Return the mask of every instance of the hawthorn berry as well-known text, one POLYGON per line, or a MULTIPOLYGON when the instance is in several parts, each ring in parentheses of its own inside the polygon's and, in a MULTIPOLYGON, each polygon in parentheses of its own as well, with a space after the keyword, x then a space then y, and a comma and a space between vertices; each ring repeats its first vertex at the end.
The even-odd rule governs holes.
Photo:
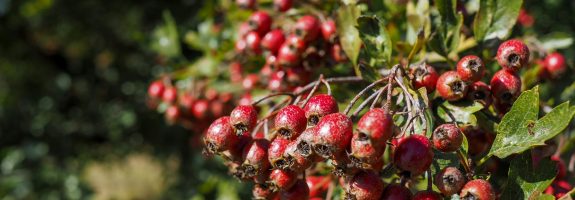
POLYGON ((321 29, 319 20, 314 16, 310 15, 305 15, 298 19, 298 20, 295 25, 295 29, 294 33, 305 41, 310 42, 315 40, 319 36, 321 29))
POLYGON ((461 79, 456 71, 447 71, 440 76, 437 81, 436 86, 437 91, 442 98, 448 101, 456 101, 462 99, 467 94, 468 88, 468 84, 461 79))
POLYGON ((490 106, 492 102, 492 97, 491 90, 490 86, 484 83, 484 82, 479 81, 473 83, 469 86, 469 90, 467 95, 467 99, 474 101, 480 102, 486 108, 490 106))
POLYGON ((351 163, 360 168, 369 168, 373 165, 380 161, 382 156, 385 149, 385 143, 377 144, 372 143, 370 140, 365 140, 360 138, 359 134, 354 134, 351 141, 351 152, 349 156, 351 163))
POLYGON ((465 178, 461 171, 458 169, 454 167, 446 167, 436 174, 433 180, 435 185, 443 195, 448 196, 450 196, 459 192, 464 185, 465 183, 465 178))
POLYGON ((485 67, 483 62, 482 59, 477 56, 473 55, 468 55, 459 60, 457 64, 457 72, 461 80, 468 82, 475 82, 481 80, 485 73, 485 67))
POLYGON ((247 44, 245 38, 241 37, 243 38, 238 39, 235 44, 235 49, 236 53, 241 54, 245 52, 246 52, 247 46, 247 44))
POLYGON ((215 120, 210 126, 207 130, 204 139, 204 143, 209 153, 216 154, 230 149, 235 147, 239 140, 239 138, 234 132, 232 127, 229 122, 230 122, 230 117, 226 116, 225 117, 221 117, 215 120))
POLYGON ((272 91, 283 91, 287 89, 287 85, 285 83, 284 79, 286 75, 285 71, 279 70, 271 74, 270 79, 268 85, 268 89, 272 91))
POLYGON ((317 125, 315 143, 314 147, 314 151, 319 155, 325 158, 328 158, 333 156, 340 155, 345 151, 352 138, 353 126, 351 119, 344 114, 340 113, 334 113, 323 116, 325 117, 321 118, 317 125))
POLYGON ((472 180, 466 183, 461 191, 460 195, 461 199, 467 200, 468 199, 492 200, 493 200, 497 199, 496 198, 495 192, 491 185, 488 181, 481 179, 475 179, 477 180, 472 180))
POLYGON ((178 96, 178 93, 176 88, 171 86, 166 88, 165 89, 163 93, 162 98, 162 99, 165 103, 169 103, 170 104, 175 103, 176 100, 178 96))
POLYGON ((322 159, 316 155, 313 149, 313 144, 315 143, 316 133, 317 128, 313 127, 310 127, 305 130, 296 140, 297 149, 301 155, 313 161, 319 161, 322 159))
POLYGON ((328 114, 339 112, 339 110, 337 102, 333 96, 326 94, 320 94, 314 96, 310 98, 306 105, 304 106, 304 110, 307 121, 309 126, 315 126, 319 121, 322 117, 328 114))
POLYGON ((434 156, 429 139, 422 135, 412 135, 400 140, 394 152, 393 157, 393 162, 397 168, 407 175, 413 177, 424 173, 430 166, 434 156))
POLYGON ((528 47, 521 41, 516 39, 512 39, 504 42, 499 46, 496 57, 499 65, 505 69, 512 72, 516 72, 520 69, 528 64, 529 59, 530 55, 530 51, 528 47))
POLYGON ((556 179, 561 179, 565 178, 567 174, 566 165, 565 163, 560 157, 556 156, 551 156, 551 160, 557 163, 557 172, 556 179))
POLYGON ((165 114, 165 118, 168 123, 173 124, 181 117, 181 112, 178 106, 176 105, 171 105, 166 109, 165 114))
POLYGON ((283 169, 288 169, 291 165, 291 163, 290 163, 285 159, 284 154, 288 146, 291 142, 290 140, 280 137, 276 137, 271 143, 269 148, 268 151, 268 157, 269 161, 274 168, 283 169))
POLYGON ((233 109, 231 113, 230 114, 230 122, 236 133, 237 134, 241 135, 245 133, 249 133, 255 126, 257 122, 257 111, 255 107, 254 106, 246 105, 240 105, 233 109))
POLYGON ((270 174, 268 184, 272 187, 277 190, 287 190, 291 188, 291 187, 295 185, 296 181, 298 181, 298 175, 294 171, 288 170, 274 169, 270 174))
POLYGON ((340 44, 333 44, 332 46, 331 44, 330 53, 331 57, 334 61, 338 63, 342 63, 348 61, 348 58, 340 44))
POLYGON ((555 179, 551 185, 545 190, 545 193, 548 194, 553 195, 558 199, 564 196, 572 190, 574 188, 565 180, 561 180, 555 179))
POLYGON ((311 166, 312 162, 312 160, 308 158, 310 156, 302 154, 302 150, 301 152, 298 147, 299 141, 296 140, 291 142, 286 149, 284 153, 285 160, 290 163, 289 169, 293 171, 300 172, 302 172, 311 166))
POLYGON ((261 44, 261 38, 258 34, 257 32, 249 32, 245 37, 245 41, 248 49, 252 51, 250 52, 256 54, 254 55, 259 55, 261 52, 260 46, 261 44))
POLYGON ((331 181, 329 176, 306 176, 306 182, 310 191, 309 196, 310 198, 323 196, 327 191, 329 186, 329 184, 331 181))
POLYGON ((277 114, 274 121, 274 125, 277 132, 279 136, 288 139, 292 139, 296 138, 305 130, 307 121, 305 115, 305 113, 303 109, 295 105, 290 105, 281 109, 277 114))
POLYGON ((297 180, 296 182, 290 189, 286 190, 280 192, 280 200, 304 200, 309 199, 310 188, 308 187, 307 183, 303 180, 297 180))
POLYGON ((323 39, 328 42, 333 42, 335 39, 337 35, 336 29, 336 25, 334 21, 332 20, 328 20, 324 22, 323 22, 321 26, 321 31, 323 39))
POLYGON ((288 43, 284 42, 278 51, 277 58, 277 63, 282 67, 289 67, 294 66, 300 63, 300 59, 301 53, 295 48, 288 43))
POLYGON ((261 41, 261 45, 265 50, 269 51, 273 55, 277 55, 278 52, 281 46, 285 41, 285 37, 281 29, 276 29, 269 32, 265 35, 261 41))
POLYGON ((152 82, 149 87, 148 90, 148 96, 155 99, 162 98, 164 91, 165 87, 163 81, 161 80, 157 80, 153 82, 152 82))
POLYGON ((365 200, 379 200, 382 194, 384 188, 384 184, 379 175, 373 172, 369 171, 364 171, 362 172, 356 173, 348 184, 348 191, 346 191, 346 199, 365 200))
POLYGON ((428 94, 433 92, 436 88, 437 81, 439 77, 439 76, 436 70, 431 66, 426 64, 421 64, 423 65, 417 65, 417 66, 413 68, 412 67, 410 72, 413 77, 413 84, 416 90, 420 88, 425 87, 428 94))
POLYGON ((534 24, 534 20, 533 16, 530 15, 524 8, 520 9, 518 19, 517 17, 517 22, 523 26, 524 27, 530 27, 534 24))
POLYGON ((270 163, 269 165, 268 155, 269 141, 265 139, 255 139, 245 147, 243 152, 243 156, 244 161, 241 167, 242 167, 245 177, 253 177, 259 174, 261 174, 268 170, 270 163))
POLYGON ((474 156, 479 155, 488 150, 493 142, 495 136, 494 135, 483 130, 479 128, 470 126, 465 126, 467 127, 461 127, 461 129, 465 136, 468 141, 468 153, 472 156, 474 156))
POLYGON ((258 11, 254 13, 249 17, 248 25, 249 24, 251 30, 257 32, 260 37, 264 37, 266 33, 270 31, 272 23, 272 19, 267 12, 263 11, 258 11))
POLYGON ((277 193, 272 190, 267 184, 255 184, 255 185, 252 191, 252 196, 253 194, 254 199, 258 200, 262 200, 273 199, 273 197, 277 196, 277 193))
POLYGON ((303 85, 309 82, 311 74, 311 72, 307 70, 303 67, 303 66, 299 65, 297 66, 291 67, 285 70, 286 72, 286 79, 289 85, 292 86, 303 85))
POLYGON ((561 54, 556 52, 550 54, 546 56, 543 62, 543 73, 545 77, 553 79, 557 78, 564 74, 567 68, 566 65, 564 56, 561 54))
POLYGON ((443 199, 440 194, 437 193, 433 191, 419 191, 413 196, 413 200, 439 200, 443 199))
POLYGON ((492 94, 496 103, 503 104, 512 104, 521 92, 521 88, 522 84, 520 79, 518 75, 517 75, 512 72, 505 70, 500 70, 494 74, 492 78, 490 83, 491 89, 492 94))
POLYGON ((245 23, 241 23, 238 29, 238 38, 244 38, 244 36, 248 33, 252 31, 252 27, 250 26, 249 22, 243 22, 245 23))
POLYGON ((436 149, 443 152, 451 152, 456 151, 460 147, 463 140, 463 136, 461 132, 457 126, 453 124, 449 123, 450 124, 443 124, 437 127, 434 131, 432 135, 433 144, 436 149))
POLYGON ((256 74, 248 74, 243 78, 242 83, 242 85, 245 90, 251 90, 255 88, 259 81, 259 76, 256 74))
POLYGON ((255 9, 256 3, 257 3, 256 0, 236 0, 236 5, 241 8, 246 9, 255 9))
POLYGON ((357 124, 358 136, 358 140, 370 140, 372 144, 377 145, 375 146, 385 145, 385 141, 392 137, 393 131, 393 121, 392 116, 388 110, 381 108, 374 108, 365 113, 360 119, 357 124))
POLYGON ((200 99, 196 101, 195 101, 191 109, 191 112, 193 116, 197 119, 204 120, 202 119, 207 119, 208 117, 209 101, 208 101, 204 99, 200 99))
POLYGON ((382 194, 381 200, 382 199, 389 200, 393 199, 394 200, 411 200, 413 195, 409 189, 401 185, 397 184, 391 184, 386 186, 382 194))
POLYGON ((293 0, 274 0, 274 8, 279 11, 282 12, 284 12, 292 8, 293 0))

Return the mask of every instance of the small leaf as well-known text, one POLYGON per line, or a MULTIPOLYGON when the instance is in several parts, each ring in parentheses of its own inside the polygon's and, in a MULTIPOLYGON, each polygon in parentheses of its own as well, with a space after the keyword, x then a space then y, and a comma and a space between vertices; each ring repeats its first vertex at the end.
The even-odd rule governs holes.
POLYGON ((473 114, 483 109, 483 105, 481 103, 472 101, 468 101, 452 102, 445 101, 439 105, 437 109, 437 115, 446 123, 455 121, 461 124, 470 124, 474 125, 477 124, 477 119, 473 114))
POLYGON ((429 4, 429 0, 419 0, 416 5, 411 1, 408 2, 407 9, 406 14, 407 12, 407 33, 406 40, 410 45, 417 46, 417 42, 421 36, 420 35, 422 31, 424 33, 423 38, 428 38, 431 31, 431 25, 429 13, 430 13, 429 4))
POLYGON ((430 168, 431 168, 432 174, 435 174, 443 169, 447 167, 458 167, 460 163, 459 157, 458 156, 456 152, 443 152, 433 149, 434 153, 434 158, 430 168))
POLYGON ((153 49, 158 53, 164 56, 172 58, 179 56, 181 52, 179 38, 178 34, 177 27, 173 18, 169 11, 164 11, 163 14, 164 20, 164 24, 160 26, 155 29, 153 34, 154 38, 152 45, 152 49, 153 49))
POLYGON ((361 46, 361 40, 359 36, 359 32, 356 28, 356 20, 360 14, 360 10, 353 2, 349 2, 351 3, 342 6, 338 9, 337 14, 337 27, 341 44, 344 51, 354 66, 356 71, 356 75, 362 75, 357 66, 357 58, 358 58, 361 46))
POLYGON ((537 120, 539 108, 539 97, 538 86, 533 89, 523 92, 514 104, 511 109, 503 118, 497 129, 497 135, 488 156, 494 155, 500 158, 504 158, 515 153, 520 153, 534 146, 543 145, 545 141, 554 137, 566 128, 575 113, 575 107, 570 107, 568 102, 563 103, 556 107, 541 119, 537 120))
POLYGON ((473 25, 474 33, 477 41, 483 41, 497 38, 503 40, 510 36, 511 30, 516 23, 523 0, 508 0, 504 1, 492 0, 487 0, 483 1, 480 1, 480 5, 478 13, 476 15, 473 25))
POLYGON ((425 43, 425 33, 423 29, 417 34, 417 38, 415 43, 408 56, 408 62, 410 62, 413 58, 422 48, 425 43))
POLYGON ((567 48, 571 46, 573 42, 573 39, 570 34, 559 32, 556 32, 549 34, 541 38, 541 47, 547 51, 550 51, 554 50, 567 48))
POLYGON ((361 40, 362 40, 366 51, 369 58, 374 61, 370 62, 371 65, 376 68, 380 68, 379 66, 385 65, 389 62, 391 58, 392 48, 392 44, 388 34, 382 21, 375 16, 360 16, 357 20, 357 28, 359 32, 361 40))
POLYGON ((516 157, 511 162, 508 177, 507 185, 502 194, 501 199, 535 199, 542 194, 542 193, 553 181, 556 175, 556 164, 548 158, 541 160, 534 168, 530 152, 526 152, 516 157))
POLYGON ((537 200, 555 200, 556 198, 552 195, 547 194, 543 194, 539 196, 538 195, 537 200))

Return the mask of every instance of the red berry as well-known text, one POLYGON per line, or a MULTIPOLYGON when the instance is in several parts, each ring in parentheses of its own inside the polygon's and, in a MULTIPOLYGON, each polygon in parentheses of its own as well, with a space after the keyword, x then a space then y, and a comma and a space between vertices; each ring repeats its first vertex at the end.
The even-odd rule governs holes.
POLYGON ((297 141, 292 141, 288 146, 284 154, 285 160, 290 164, 289 169, 296 172, 302 172, 311 166, 312 162, 312 160, 308 158, 308 155, 303 155, 299 148, 298 147, 299 142, 296 140, 297 141))
POLYGON ((300 61, 300 57, 301 55, 299 51, 288 43, 284 41, 284 43, 280 48, 278 52, 277 58, 277 62, 280 66, 285 67, 289 67, 297 65, 300 61))
POLYGON ((274 0, 274 8, 279 11, 282 12, 284 12, 292 8, 293 0, 274 0))
POLYGON ((307 43, 301 38, 296 35, 290 35, 286 38, 285 43, 288 44, 291 49, 295 49, 297 52, 302 53, 305 51, 307 47, 307 43))
POLYGON ((352 138, 351 145, 351 153, 349 157, 351 161, 356 167, 361 168, 372 168, 372 165, 377 164, 381 160, 383 153, 385 149, 385 143, 377 144, 372 143, 370 140, 366 140, 359 137, 359 134, 354 134, 352 138))
POLYGON ((392 184, 387 186, 386 186, 383 192, 382 197, 381 199, 398 200, 410 200, 412 199, 412 195, 411 191, 407 188, 403 186, 396 184, 392 184))
POLYGON ((306 122, 305 113, 302 108, 295 105, 290 105, 281 109, 277 114, 274 121, 274 125, 278 135, 287 139, 292 139, 296 138, 305 130, 306 126, 306 122))
POLYGON ((305 200, 309 199, 309 196, 310 190, 305 181, 303 180, 300 180, 296 181, 295 185, 290 188, 291 189, 285 190, 280 192, 280 200, 305 200))
POLYGON ((242 79, 242 67, 240 63, 238 62, 234 62, 230 64, 230 81, 233 82, 240 82, 242 79))
POLYGON ((360 140, 370 140, 372 144, 379 146, 380 145, 385 145, 385 141, 392 137, 393 131, 393 121, 392 116, 387 110, 380 108, 375 108, 370 110, 361 117, 357 124, 358 135, 360 140))
POLYGON ((311 72, 305 69, 303 66, 299 65, 300 66, 296 66, 286 69, 286 78, 289 85, 292 86, 304 85, 308 83, 311 77, 311 72))
POLYGON ((207 130, 204 138, 204 142, 208 152, 215 154, 228 150, 235 147, 239 140, 239 137, 235 135, 234 131, 229 122, 231 118, 227 117, 222 117, 214 121, 207 130))
POLYGON ((447 71, 441 75, 437 81, 436 88, 440 96, 444 99, 450 101, 456 101, 462 99, 467 93, 468 89, 468 85, 461 79, 456 71, 447 71))
POLYGON ((271 142, 270 147, 268 150, 268 157, 269 161, 274 168, 283 169, 287 169, 289 168, 291 164, 287 162, 286 161, 284 155, 285 152, 287 148, 291 141, 280 137, 277 137, 271 142))
POLYGON ((193 116, 197 119, 206 119, 208 114, 207 112, 209 108, 209 103, 208 101, 204 99, 200 99, 200 100, 195 101, 195 103, 193 104, 191 112, 193 116))
POLYGON ((493 142, 494 138, 493 134, 488 133, 480 129, 469 126, 465 127, 462 127, 461 129, 465 135, 467 140, 468 140, 468 153, 472 156, 478 155, 483 153, 483 152, 487 151, 493 142))
POLYGON ((344 51, 340 44, 332 44, 330 50, 330 54, 332 58, 335 62, 340 63, 347 62, 348 60, 347 56, 344 51))
POLYGON ((433 191, 419 191, 421 192, 417 192, 413 198, 413 200, 442 200, 443 198, 437 193, 433 191))
POLYGON ((315 153, 312 148, 315 141, 317 130, 318 129, 314 127, 310 127, 305 130, 296 140, 297 149, 301 155, 313 161, 317 161, 321 160, 315 153))
POLYGON ((296 22, 295 27, 295 31, 294 31, 296 35, 308 42, 314 41, 319 35, 321 30, 320 29, 320 23, 318 19, 314 16, 308 15, 304 16, 303 16, 296 22))
POLYGON ((327 191, 329 187, 329 183, 331 182, 329 176, 306 176, 306 182, 310 191, 309 195, 311 198, 316 197, 322 197, 327 191))
POLYGON ((286 170, 276 169, 271 172, 269 179, 269 182, 270 186, 276 189, 281 190, 287 190, 293 187, 298 179, 297 180, 298 175, 294 172, 290 170, 286 170))
POLYGON ((171 105, 166 109, 165 116, 166 120, 171 124, 175 123, 180 118, 181 114, 179 107, 176 105, 171 105))
POLYGON ((480 179, 478 179, 467 182, 461 191, 460 196, 463 199, 471 199, 490 200, 494 200, 496 199, 495 192, 492 187, 490 183, 488 181, 480 179))
POLYGON ((477 101, 484 105, 485 109, 486 108, 490 106, 492 102, 492 98, 490 86, 489 86, 483 82, 479 81, 475 82, 469 86, 469 91, 466 98, 472 101, 477 101))
POLYGON ((230 122, 237 134, 241 135, 245 133, 248 134, 252 131, 255 126, 257 122, 257 111, 254 106, 245 105, 241 105, 234 108, 230 114, 230 122))
POLYGON ((450 196, 459 192, 464 185, 465 183, 465 178, 461 171, 454 167, 446 167, 435 175, 434 179, 434 183, 441 193, 446 196, 450 196))
POLYGON ((272 20, 268 13, 267 13, 263 11, 257 11, 250 16, 248 23, 250 26, 251 30, 257 32, 260 37, 264 37, 266 33, 270 31, 272 22, 272 20))
POLYGON ((246 177, 254 177, 267 171, 270 165, 268 159, 268 155, 269 141, 265 139, 255 139, 249 144, 245 147, 243 152, 243 156, 244 161, 242 165, 243 172, 246 177))
POLYGON ((398 145, 395 149, 393 156, 393 161, 397 168, 406 173, 412 177, 419 175, 425 172, 430 166, 434 156, 429 139, 422 135, 412 135, 399 141, 398 145))
POLYGON ((167 87, 164 91, 162 96, 162 100, 166 103, 167 103, 171 104, 175 102, 178 96, 177 89, 174 87, 167 87))
POLYGON ((242 23, 239 27, 238 34, 239 38, 244 38, 244 36, 248 33, 252 31, 252 29, 249 23, 247 22, 242 23))
POLYGON ((238 105, 250 105, 252 102, 252 98, 250 93, 245 93, 245 94, 241 96, 241 97, 238 101, 238 105))
POLYGON ((543 61, 544 74, 548 76, 548 78, 554 79, 559 77, 564 74, 567 68, 565 63, 565 59, 563 55, 559 53, 555 52, 550 54, 546 56, 544 62, 543 61))
POLYGON ((284 71, 278 70, 280 71, 277 71, 270 76, 270 79, 268 85, 268 89, 270 89, 272 91, 285 91, 287 88, 287 86, 284 80, 286 74, 284 71))
POLYGON ((149 97, 154 98, 161 98, 163 95, 165 87, 162 80, 158 80, 151 83, 148 89, 148 93, 149 97))
POLYGON ((247 75, 246 75, 242 82, 242 86, 247 90, 251 90, 255 88, 258 83, 259 79, 258 75, 256 74, 249 74, 247 75))
POLYGON ((351 119, 344 114, 340 113, 333 113, 324 116, 320 120, 316 126, 316 139, 314 149, 317 154, 325 158, 327 158, 338 155, 342 154, 346 149, 351 140, 352 136, 353 126, 351 119))
POLYGON ((266 50, 270 52, 274 55, 277 55, 279 49, 284 42, 285 41, 285 37, 283 34, 282 30, 278 29, 269 32, 265 35, 261 41, 261 46, 266 50))
POLYGON ((256 0, 236 0, 236 5, 237 3, 238 7, 245 9, 255 9, 256 4, 256 0))
POLYGON ((511 39, 502 43, 499 47, 497 53, 496 57, 499 65, 505 69, 513 72, 517 71, 528 64, 530 53, 529 49, 524 43, 519 40, 515 39, 511 39))
POLYGON ((480 81, 483 76, 484 76, 485 72, 485 67, 483 61, 478 57, 474 55, 470 55, 463 57, 457 64, 457 72, 460 78, 464 81, 469 82, 473 82, 480 81))
POLYGON ((534 24, 534 20, 533 16, 530 15, 524 8, 520 9, 519 15, 517 20, 519 24, 520 24, 524 27, 530 27, 534 24))
POLYGON ((521 93, 521 88, 522 84, 519 76, 513 73, 506 70, 500 70, 494 74, 492 78, 490 83, 491 87, 491 91, 495 101, 501 104, 512 104, 515 100, 521 93))
POLYGON ((353 176, 352 180, 348 184, 348 190, 346 193, 346 199, 365 200, 379 200, 382 194, 384 188, 384 184, 379 175, 373 172, 367 171, 363 171, 365 172, 360 172, 353 176))
POLYGON ((267 184, 255 184, 255 185, 252 191, 252 196, 253 194, 254 199, 259 199, 264 200, 269 199, 273 199, 273 197, 277 196, 277 193, 272 190, 272 188, 268 187, 267 184))
POLYGON ((245 37, 245 41, 248 49, 250 49, 251 53, 258 55, 261 53, 260 44, 261 46, 261 38, 258 34, 257 32, 249 32, 245 37))
POLYGON ((463 140, 463 136, 461 132, 457 126, 453 124, 442 124, 435 129, 432 135, 433 139, 433 144, 436 149, 443 152, 451 152, 455 151, 460 148, 461 144, 463 140))
POLYGON ((336 39, 335 38, 337 35, 335 22, 332 20, 328 20, 321 24, 321 30, 323 39, 328 42, 332 42, 336 39))
POLYGON ((333 96, 326 94, 319 94, 311 97, 307 103, 304 108, 306 118, 309 126, 315 126, 323 116, 329 114, 338 112, 339 110, 337 102, 333 96))
POLYGON ((416 90, 417 89, 424 87, 426 88, 427 93, 432 93, 436 88, 437 81, 439 77, 439 76, 436 70, 431 66, 426 64, 425 65, 421 64, 423 65, 419 65, 416 67, 411 69, 411 73, 414 78, 413 80, 413 84, 416 90))
POLYGON ((556 179, 561 179, 565 177, 566 177, 567 172, 565 163, 560 157, 556 156, 552 156, 551 159, 557 163, 557 174, 556 179))

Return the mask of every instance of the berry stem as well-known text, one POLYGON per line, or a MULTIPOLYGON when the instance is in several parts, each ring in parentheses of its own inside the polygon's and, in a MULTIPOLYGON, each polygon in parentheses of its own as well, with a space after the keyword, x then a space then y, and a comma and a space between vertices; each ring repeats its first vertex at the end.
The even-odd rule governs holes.
MULTIPOLYGON (((301 107, 305 107, 305 106, 309 101, 319 86, 320 82, 318 81, 316 81, 313 87, 309 93, 305 100, 302 104, 301 107)), ((320 75, 318 80, 323 80, 323 74, 320 75)), ((294 102, 294 104, 298 103, 296 102, 298 101, 294 102)))
MULTIPOLYGON (((354 76, 350 76, 348 77, 334 77, 325 79, 326 82, 331 83, 342 83, 357 82, 361 82, 365 81, 360 77, 354 76)), ((320 81, 314 81, 305 86, 300 90, 297 92, 293 94, 296 95, 300 95, 304 93, 313 88, 316 83, 320 81)))
POLYGON ((353 106, 358 100, 361 96, 369 90, 374 87, 378 84, 382 83, 383 82, 387 80, 385 79, 380 79, 372 83, 366 87, 355 96, 350 102, 344 111, 344 115, 345 113, 347 115, 353 106))
POLYGON ((255 106, 265 100, 272 97, 281 96, 290 96, 290 100, 293 101, 295 100, 296 95, 292 93, 284 92, 280 93, 278 93, 270 94, 252 103, 253 106, 255 106))
MULTIPOLYGON (((374 108, 381 97, 386 87, 383 87, 378 90, 380 91, 377 91, 377 95, 375 99, 372 104, 371 103, 370 109, 373 109, 374 108)), ((391 87, 389 86, 389 84, 390 86, 389 82, 387 88, 391 87)))
POLYGON ((466 173, 468 179, 471 180, 473 176, 473 172, 469 164, 467 159, 465 157, 463 153, 459 148, 457 151, 456 151, 461 163, 462 163, 463 166, 466 173))
POLYGON ((329 83, 322 78, 320 78, 320 81, 326 86, 327 90, 327 94, 330 95, 331 95, 331 88, 329 83))
POLYGON ((429 169, 426 171, 427 175, 427 191, 432 191, 432 182, 433 184, 431 169, 429 169))
POLYGON ((382 89, 386 87, 384 86, 376 92, 372 94, 362 102, 354 112, 351 117, 352 117, 352 119, 358 115, 373 99, 373 103, 372 105, 376 103, 376 101, 374 99, 381 94, 382 89))

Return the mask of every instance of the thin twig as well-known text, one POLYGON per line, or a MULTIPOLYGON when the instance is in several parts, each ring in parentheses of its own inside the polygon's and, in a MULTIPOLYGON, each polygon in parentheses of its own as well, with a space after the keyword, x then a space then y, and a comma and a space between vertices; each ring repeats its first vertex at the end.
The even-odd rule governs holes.
MULTIPOLYGON (((316 81, 313 87, 307 96, 305 100, 302 104, 301 106, 304 107, 311 98, 315 92, 318 88, 320 84, 320 81, 316 81)), ((318 80, 323 80, 323 74, 320 75, 318 80)), ((296 103, 298 102, 293 102, 296 103)))
POLYGON ((351 116, 352 119, 358 115, 364 109, 378 94, 377 92, 372 94, 361 103, 356 109, 351 116))
POLYGON ((385 89, 385 88, 389 87, 390 83, 388 83, 387 87, 385 86, 379 89, 379 91, 377 91, 377 95, 375 99, 374 98, 372 105, 371 103, 370 109, 373 109, 374 108, 381 97, 385 89))
POLYGON ((295 94, 287 92, 280 92, 282 93, 278 93, 270 94, 252 103, 254 106, 269 98, 279 96, 290 96, 291 101, 294 101, 296 96, 295 94))
POLYGON ((350 102, 346 108, 343 113, 347 115, 357 100, 365 93, 372 88, 378 84, 383 82, 387 80, 385 79, 380 79, 372 83, 365 88, 356 95, 350 102))

